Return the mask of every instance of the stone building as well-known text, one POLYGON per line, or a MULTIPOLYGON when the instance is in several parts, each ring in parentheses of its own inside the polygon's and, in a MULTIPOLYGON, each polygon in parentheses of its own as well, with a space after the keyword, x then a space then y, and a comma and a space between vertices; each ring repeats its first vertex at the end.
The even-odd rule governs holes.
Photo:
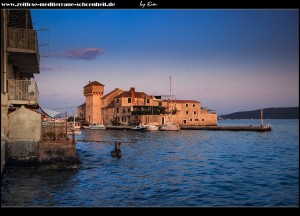
MULTIPOLYGON (((176 122, 180 125, 195 126, 213 126, 217 125, 217 116, 216 112, 211 112, 201 106, 200 102, 193 100, 176 100, 164 99, 160 96, 150 96, 143 92, 137 92, 134 87, 131 87, 129 91, 125 91, 117 88, 111 92, 102 97, 101 98, 101 103, 99 103, 99 99, 100 93, 97 93, 96 88, 100 92, 104 92, 104 85, 103 85, 95 81, 90 83, 84 87, 85 90, 88 85, 90 89, 95 89, 95 93, 83 94, 86 95, 85 110, 86 108, 85 118, 90 124, 99 123, 107 125, 128 125, 147 124, 162 125, 168 122, 176 122)), ((81 105, 78 109, 78 113, 85 109, 81 105)))
POLYGON ((172 109, 176 114, 176 116, 178 116, 180 126, 181 125, 189 125, 194 126, 192 125, 199 126, 213 126, 217 125, 217 114, 214 112, 210 112, 202 107, 201 106, 200 102, 199 102, 195 100, 173 100, 172 103, 172 109))
POLYGON ((84 87, 84 96, 86 97, 85 116, 85 120, 92 124, 100 123, 101 124, 103 123, 102 110, 101 100, 103 96, 104 90, 104 85, 103 85, 96 81, 92 81, 94 82, 88 82, 90 83, 85 86, 84 87))

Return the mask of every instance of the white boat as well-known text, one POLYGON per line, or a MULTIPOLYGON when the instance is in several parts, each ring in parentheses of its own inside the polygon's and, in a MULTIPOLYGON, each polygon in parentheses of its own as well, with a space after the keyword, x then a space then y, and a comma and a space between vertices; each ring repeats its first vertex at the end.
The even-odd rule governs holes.
POLYGON ((142 125, 144 126, 146 131, 158 131, 159 129, 159 127, 154 125, 142 125))
MULTIPOLYGON (((75 129, 74 134, 77 134, 75 135, 81 134, 81 131, 80 130, 76 130, 75 129)), ((67 134, 73 134, 73 131, 67 131, 67 134)))
POLYGON ((138 131, 142 131, 146 130, 146 127, 142 126, 143 125, 139 125, 137 126, 136 126, 132 128, 131 129, 131 130, 138 131))
POLYGON ((180 126, 178 124, 174 123, 168 123, 166 124, 161 126, 159 130, 166 131, 176 131, 180 130, 180 126))
POLYGON ((97 123, 97 124, 90 125, 88 128, 91 129, 106 129, 106 126, 102 124, 97 123))

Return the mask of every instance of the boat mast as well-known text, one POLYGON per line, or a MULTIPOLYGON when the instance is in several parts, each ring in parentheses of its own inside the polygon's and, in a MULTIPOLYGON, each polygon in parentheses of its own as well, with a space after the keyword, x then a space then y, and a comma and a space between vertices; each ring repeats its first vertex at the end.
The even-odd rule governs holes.
POLYGON ((171 96, 172 98, 171 91, 171 75, 170 78, 170 106, 171 116, 172 114, 172 99, 171 96))
POLYGON ((263 126, 263 108, 261 106, 261 126, 263 126))

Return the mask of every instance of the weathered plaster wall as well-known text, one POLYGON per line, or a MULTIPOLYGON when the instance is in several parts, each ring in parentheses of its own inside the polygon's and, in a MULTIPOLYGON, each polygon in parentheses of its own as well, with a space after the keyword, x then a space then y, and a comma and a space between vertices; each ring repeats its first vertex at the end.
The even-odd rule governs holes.
POLYGON ((29 110, 22 106, 20 109, 9 114, 9 131, 8 136, 9 140, 28 140, 36 142, 40 141, 41 133, 41 116, 39 113, 29 110))

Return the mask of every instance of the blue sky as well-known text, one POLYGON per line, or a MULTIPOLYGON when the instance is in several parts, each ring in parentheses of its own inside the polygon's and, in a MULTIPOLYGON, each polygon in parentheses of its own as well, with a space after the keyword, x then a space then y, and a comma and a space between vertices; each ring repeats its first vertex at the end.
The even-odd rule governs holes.
POLYGON ((38 31, 40 45, 49 43, 49 46, 40 46, 40 54, 49 56, 41 58, 41 73, 35 76, 39 89, 41 106, 61 111, 65 107, 76 107, 84 102, 83 87, 90 81, 97 81, 105 85, 105 94, 116 88, 127 90, 131 87, 135 87, 137 91, 142 91, 150 95, 169 95, 169 77, 172 76, 172 93, 178 99, 190 99, 199 101, 205 107, 215 110, 220 114, 257 109, 261 107, 282 107, 299 106, 299 10, 258 10, 254 9, 224 10, 211 9, 175 10, 157 9, 153 10, 137 9, 126 10, 122 9, 104 10, 89 9, 75 10, 52 9, 46 10, 31 10, 35 30, 48 28, 48 31, 38 31))

